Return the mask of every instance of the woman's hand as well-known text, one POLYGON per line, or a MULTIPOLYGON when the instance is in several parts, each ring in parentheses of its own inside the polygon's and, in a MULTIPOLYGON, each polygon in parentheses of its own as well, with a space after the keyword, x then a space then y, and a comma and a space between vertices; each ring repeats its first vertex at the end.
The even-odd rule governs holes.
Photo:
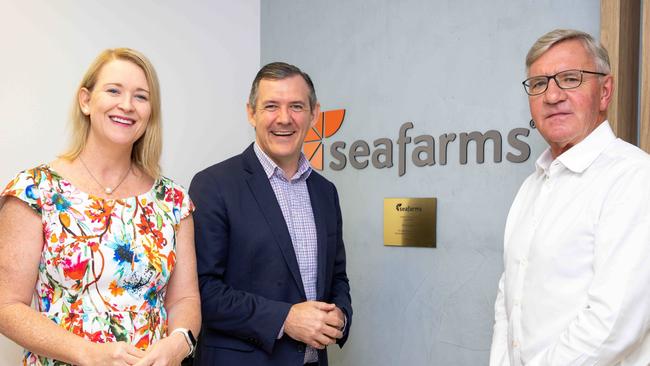
POLYGON ((110 343, 94 343, 90 344, 89 350, 83 365, 94 366, 129 366, 137 364, 146 354, 146 352, 124 342, 112 342, 110 343))
POLYGON ((181 333, 174 333, 167 337, 162 339, 148 348, 144 357, 135 364, 135 366, 178 366, 187 355, 190 349, 187 342, 181 333))

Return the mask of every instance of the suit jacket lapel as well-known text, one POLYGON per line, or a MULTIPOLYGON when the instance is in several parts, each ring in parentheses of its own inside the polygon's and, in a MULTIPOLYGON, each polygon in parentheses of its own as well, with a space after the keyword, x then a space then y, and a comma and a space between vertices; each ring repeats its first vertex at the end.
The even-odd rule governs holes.
POLYGON ((307 178, 307 184, 315 222, 317 235, 317 300, 321 300, 324 298, 325 282, 326 277, 325 275, 327 252, 327 232, 325 222, 325 205, 323 197, 321 197, 322 192, 319 191, 315 186, 314 179, 307 178))
POLYGON ((274 236, 275 241, 279 246, 286 262, 303 298, 306 298, 306 296, 295 253, 284 217, 268 178, 265 173, 251 145, 243 152, 244 167, 250 174, 247 179, 248 185, 260 208, 274 236))

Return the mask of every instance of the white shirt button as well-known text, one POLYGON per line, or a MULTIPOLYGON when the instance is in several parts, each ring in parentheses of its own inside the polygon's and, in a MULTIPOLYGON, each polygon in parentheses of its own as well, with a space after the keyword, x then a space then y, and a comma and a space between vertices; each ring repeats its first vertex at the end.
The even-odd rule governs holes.
POLYGON ((518 348, 519 346, 519 342, 515 341, 513 341, 512 344, 513 348, 518 348))

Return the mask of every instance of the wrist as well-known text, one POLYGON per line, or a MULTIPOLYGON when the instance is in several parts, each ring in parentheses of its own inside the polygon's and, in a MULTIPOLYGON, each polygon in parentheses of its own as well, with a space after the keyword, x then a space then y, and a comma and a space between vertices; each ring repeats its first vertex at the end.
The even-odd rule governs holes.
POLYGON ((79 353, 78 351, 76 355, 76 359, 74 363, 80 366, 93 365, 94 356, 97 346, 97 344, 87 341, 85 345, 79 348, 79 353))
POLYGON ((181 359, 186 357, 188 354, 190 350, 189 346, 181 333, 173 333, 168 336, 169 340, 172 342, 173 346, 172 346, 175 351, 176 349, 175 353, 181 355, 181 359))
POLYGON ((184 352, 183 355, 183 359, 193 355, 196 345, 196 340, 193 335, 190 329, 182 328, 175 328, 169 335, 169 337, 175 336, 176 339, 181 348, 184 352))

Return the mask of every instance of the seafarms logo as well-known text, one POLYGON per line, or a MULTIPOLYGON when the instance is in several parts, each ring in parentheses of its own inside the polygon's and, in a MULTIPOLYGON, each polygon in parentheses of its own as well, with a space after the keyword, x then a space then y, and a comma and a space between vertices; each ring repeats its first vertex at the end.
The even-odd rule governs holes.
POLYGON ((421 212, 423 211, 421 207, 413 206, 415 207, 407 206, 405 207, 401 204, 403 203, 398 203, 395 207, 396 211, 401 212, 421 212))
POLYGON ((313 168, 319 170, 323 170, 324 161, 323 152, 324 148, 323 143, 324 138, 333 136, 340 128, 345 116, 345 109, 339 109, 337 110, 325 111, 320 114, 316 123, 306 134, 303 145, 303 151, 305 155, 310 162, 313 168))
MULTIPOLYGON (((424 134, 411 138, 407 132, 415 127, 411 121, 401 124, 396 142, 388 138, 380 138, 373 141, 374 150, 369 143, 363 140, 354 141, 346 152, 347 143, 343 141, 335 141, 329 148, 332 161, 328 163, 330 170, 343 170, 348 162, 356 169, 365 169, 369 164, 378 169, 394 167, 393 156, 394 144, 396 145, 398 158, 398 176, 402 176, 406 173, 407 159, 408 154, 407 145, 413 143, 414 147, 411 152, 411 162, 417 167, 432 166, 436 164, 436 150, 438 165, 447 165, 448 151, 457 144, 459 163, 463 165, 468 164, 468 152, 473 144, 476 155, 476 162, 481 163, 485 162, 486 145, 492 145, 493 161, 498 164, 503 159, 502 136, 500 132, 496 130, 464 132, 458 133, 445 133, 440 135, 437 140, 434 136, 424 134)), ((315 169, 322 170, 324 166, 323 138, 333 136, 340 128, 346 110, 336 110, 323 112, 313 129, 308 132, 303 148, 306 155, 315 169)), ((520 163, 526 161, 530 156, 531 150, 524 138, 529 135, 530 130, 526 128, 514 128, 507 134, 507 143, 514 151, 505 153, 505 158, 512 163, 520 163)))

